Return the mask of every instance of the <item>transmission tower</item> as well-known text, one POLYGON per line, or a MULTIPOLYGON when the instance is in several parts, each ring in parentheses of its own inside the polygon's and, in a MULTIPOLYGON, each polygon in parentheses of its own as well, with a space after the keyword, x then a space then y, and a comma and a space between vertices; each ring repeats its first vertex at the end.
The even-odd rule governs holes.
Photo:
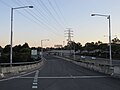
POLYGON ((65 34, 66 36, 64 37, 67 37, 67 42, 70 43, 71 41, 72 36, 73 38, 73 30, 72 32, 71 28, 67 28, 66 32, 65 30, 65 34))

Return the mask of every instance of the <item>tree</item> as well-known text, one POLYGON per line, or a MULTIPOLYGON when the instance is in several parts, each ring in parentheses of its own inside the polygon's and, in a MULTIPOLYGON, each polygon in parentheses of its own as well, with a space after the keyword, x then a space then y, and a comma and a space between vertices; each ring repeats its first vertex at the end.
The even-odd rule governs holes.
POLYGON ((84 49, 88 51, 92 51, 98 48, 98 45, 93 42, 89 43, 86 43, 84 47, 84 49))
POLYGON ((17 46, 13 47, 13 51, 16 52, 21 52, 19 51, 23 48, 22 47, 21 45, 15 45, 17 46))
POLYGON ((108 44, 104 43, 102 45, 101 43, 98 47, 100 50, 104 51, 108 51, 108 44))
POLYGON ((12 45, 6 45, 4 49, 3 48, 3 53, 9 53, 10 51, 10 46, 12 45))
POLYGON ((0 50, 3 49, 0 45, 0 50))
POLYGON ((82 44, 78 42, 79 43, 75 43, 75 51, 82 50, 82 44))
POLYGON ((77 51, 82 49, 82 44, 78 42, 78 43, 73 42, 75 41, 71 41, 69 42, 68 42, 67 46, 63 47, 66 49, 74 50, 77 51))
POLYGON ((98 45, 101 45, 102 43, 103 42, 99 41, 94 44, 98 45))
POLYGON ((25 44, 23 44, 22 48, 29 48, 28 42, 27 44, 25 41, 25 44))
POLYGON ((0 45, 0 53, 3 49, 0 45))
POLYGON ((116 36, 113 40, 112 38, 112 43, 116 44, 120 44, 120 41, 116 36))

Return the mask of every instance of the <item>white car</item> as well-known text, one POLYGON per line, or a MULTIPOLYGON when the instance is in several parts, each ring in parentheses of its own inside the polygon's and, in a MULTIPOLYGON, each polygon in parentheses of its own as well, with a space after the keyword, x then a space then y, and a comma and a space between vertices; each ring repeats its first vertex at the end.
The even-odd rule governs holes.
POLYGON ((97 58, 95 57, 90 57, 94 60, 97 58))
POLYGON ((81 56, 82 59, 85 59, 85 56, 81 56))

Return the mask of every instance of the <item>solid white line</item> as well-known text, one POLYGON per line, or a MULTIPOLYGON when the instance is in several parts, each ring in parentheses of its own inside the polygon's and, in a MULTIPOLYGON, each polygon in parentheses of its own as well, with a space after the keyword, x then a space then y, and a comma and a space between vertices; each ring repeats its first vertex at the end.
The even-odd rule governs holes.
MULTIPOLYGON (((108 76, 71 76, 69 77, 52 77, 53 78, 103 78, 108 76)), ((40 78, 44 78, 46 77, 40 77, 40 78)), ((47 77, 47 78, 51 78, 51 77, 47 77)), ((38 77, 38 78, 39 78, 39 77, 38 77)))
MULTIPOLYGON (((79 78, 77 79, 81 78, 80 79, 84 78, 82 79, 93 78, 104 78, 109 76, 63 76, 61 77, 37 77, 40 79, 68 79, 79 78)), ((20 77, 22 80, 22 78, 25 79, 33 79, 35 77, 20 77)))
POLYGON ((0 81, 4 81, 13 79, 23 77, 21 76, 25 76, 36 72, 37 71, 33 71, 22 75, 11 77, 10 78, 2 79, 0 81))

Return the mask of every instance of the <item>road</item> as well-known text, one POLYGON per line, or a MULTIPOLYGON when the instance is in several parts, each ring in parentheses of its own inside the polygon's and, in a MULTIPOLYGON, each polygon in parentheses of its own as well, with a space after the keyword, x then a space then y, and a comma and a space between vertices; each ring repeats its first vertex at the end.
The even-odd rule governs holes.
POLYGON ((46 56, 45 64, 39 69, 30 73, 26 74, 22 76, 16 77, 15 78, 6 80, 0 81, 0 90, 36 90, 120 90, 120 79, 116 79, 106 75, 83 68, 68 61, 53 57, 54 56, 46 56))

